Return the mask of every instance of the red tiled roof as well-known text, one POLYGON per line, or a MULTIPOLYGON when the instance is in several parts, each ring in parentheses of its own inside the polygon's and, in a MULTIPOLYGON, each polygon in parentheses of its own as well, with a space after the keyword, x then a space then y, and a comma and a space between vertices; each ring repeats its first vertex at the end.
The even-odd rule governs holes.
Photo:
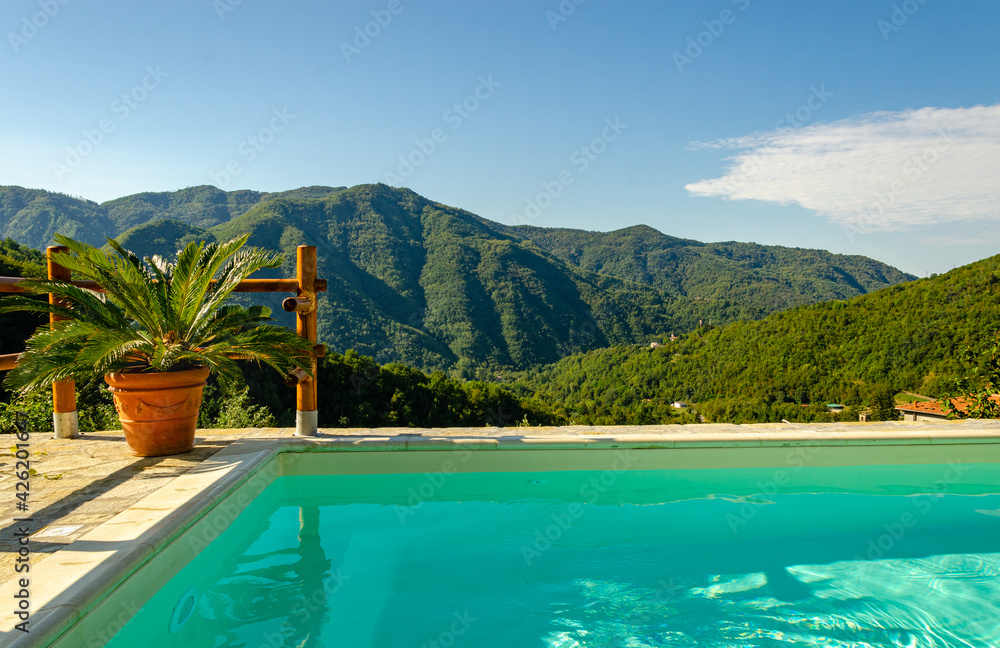
MULTIPOLYGON (((898 406, 895 408, 901 411, 942 416, 942 417, 947 415, 946 411, 942 408, 938 401, 918 401, 904 405, 898 406)), ((956 398, 951 401, 953 406, 960 411, 965 412, 969 406, 969 400, 964 398, 956 398)), ((1000 404, 1000 393, 990 397, 990 400, 1000 404)))

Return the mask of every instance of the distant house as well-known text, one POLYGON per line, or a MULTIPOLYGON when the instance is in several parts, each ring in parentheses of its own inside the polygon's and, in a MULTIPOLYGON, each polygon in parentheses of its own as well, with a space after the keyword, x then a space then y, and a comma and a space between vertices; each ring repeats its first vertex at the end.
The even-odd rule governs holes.
POLYGON ((650 344, 650 348, 657 348, 661 346, 661 344, 657 342, 651 342, 650 344))
POLYGON ((846 409, 845 405, 834 403, 828 403, 827 406, 828 410, 832 413, 838 413, 842 412, 846 409))
POLYGON ((687 408, 688 404, 684 402, 678 401, 672 403, 672 406, 677 409, 687 408))
POLYGON ((946 420, 948 417, 945 411, 937 401, 917 401, 894 408, 902 413, 903 421, 931 421, 946 420))
MULTIPOLYGON (((918 401, 904 405, 898 406, 895 408, 902 413, 904 421, 938 421, 948 419, 948 415, 945 410, 938 401, 918 401)), ((960 411, 964 412, 968 409, 969 403, 967 399, 957 398, 952 400, 953 406, 960 411)), ((1000 394, 991 396, 990 400, 1000 403, 1000 394)))

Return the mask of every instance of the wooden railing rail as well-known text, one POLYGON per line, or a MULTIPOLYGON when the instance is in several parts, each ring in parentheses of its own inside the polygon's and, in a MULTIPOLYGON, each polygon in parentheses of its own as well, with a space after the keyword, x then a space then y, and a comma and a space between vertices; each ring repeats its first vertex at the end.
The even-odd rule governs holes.
MULTIPOLYGON (((317 254, 315 246, 299 246, 297 250, 297 267, 296 278, 271 279, 247 279, 238 284, 233 292, 254 293, 294 293, 296 297, 285 299, 283 305, 284 310, 297 313, 297 334, 310 340, 314 346, 314 357, 322 357, 326 348, 318 344, 316 336, 317 322, 316 293, 327 291, 327 280, 316 278, 317 254)), ((74 438, 79 435, 74 382, 70 381, 53 383, 53 420, 56 438, 74 438)), ((318 430, 317 409, 317 381, 298 376, 290 382, 296 389, 296 434, 302 436, 315 436, 318 430)), ((64 247, 52 246, 47 249, 48 278, 53 279, 69 280, 69 271, 53 262, 52 254, 68 250, 64 247)), ((0 293, 25 293, 21 285, 27 279, 16 277, 0 277, 0 293)), ((0 372, 16 368, 19 354, 0 354, 0 372)), ((104 289, 95 281, 70 281, 75 286, 100 292, 104 289)), ((316 376, 317 360, 313 359, 313 375, 316 376)))
MULTIPOLYGON (((297 279, 248 279, 239 283, 232 292, 251 293, 297 292, 299 284, 297 279)), ((0 293, 21 293, 26 292, 19 285, 28 280, 20 277, 0 277, 0 293)), ((94 281, 70 281, 72 285, 102 293, 104 288, 94 281)), ((314 285, 316 292, 325 292, 327 288, 327 279, 317 279, 314 285)))

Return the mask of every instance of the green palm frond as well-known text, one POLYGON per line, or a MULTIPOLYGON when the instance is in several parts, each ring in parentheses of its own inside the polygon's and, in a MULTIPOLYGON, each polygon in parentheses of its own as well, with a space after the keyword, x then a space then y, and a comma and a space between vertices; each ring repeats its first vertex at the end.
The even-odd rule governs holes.
POLYGON ((26 280, 20 284, 24 289, 34 293, 49 293, 56 297, 57 304, 50 304, 20 295, 10 296, 0 303, 0 312, 10 312, 18 310, 50 313, 69 319, 83 319, 100 323, 113 328, 127 325, 128 317, 116 304, 108 302, 104 296, 97 292, 77 287, 68 282, 53 280, 26 280))
POLYGON ((262 306, 246 307, 225 303, 239 283, 258 270, 280 266, 281 256, 262 250, 244 247, 248 234, 222 243, 190 242, 171 263, 159 257, 142 259, 110 239, 111 253, 57 234, 55 239, 70 250, 54 254, 54 261, 73 272, 77 277, 96 281, 105 291, 101 293, 81 288, 64 281, 32 280, 21 284, 29 294, 54 294, 57 303, 51 304, 19 294, 0 301, 0 313, 18 310, 55 314, 64 320, 40 327, 28 342, 16 369, 8 373, 6 385, 26 391, 60 380, 88 377, 123 370, 169 371, 208 365, 226 382, 238 379, 240 371, 234 356, 266 364, 285 374, 295 368, 311 371, 313 359, 311 343, 290 330, 270 324, 270 310, 262 306))

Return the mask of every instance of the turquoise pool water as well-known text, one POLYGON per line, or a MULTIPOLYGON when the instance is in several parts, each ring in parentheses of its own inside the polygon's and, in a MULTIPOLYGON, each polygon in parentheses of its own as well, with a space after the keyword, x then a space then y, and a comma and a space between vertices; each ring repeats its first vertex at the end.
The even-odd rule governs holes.
POLYGON ((1000 465, 981 464, 850 468, 802 468, 791 477, 771 469, 370 475, 278 477, 223 533, 155 594, 107 646, 318 647, 571 647, 750 646, 881 647, 1000 646, 1000 465))

